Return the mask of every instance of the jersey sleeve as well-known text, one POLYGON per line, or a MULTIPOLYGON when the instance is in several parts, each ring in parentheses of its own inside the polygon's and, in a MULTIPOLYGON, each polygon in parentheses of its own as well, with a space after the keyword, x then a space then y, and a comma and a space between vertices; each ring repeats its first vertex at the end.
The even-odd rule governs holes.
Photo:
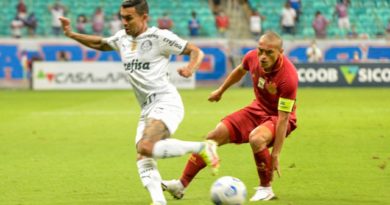
POLYGON ((252 50, 248 52, 247 52, 244 57, 242 61, 242 66, 244 70, 249 71, 250 69, 250 65, 252 61, 253 57, 253 55, 256 55, 256 50, 252 50))
POLYGON ((296 79, 291 76, 289 76, 286 80, 281 83, 280 88, 280 96, 278 102, 278 110, 288 112, 292 112, 293 108, 295 104, 298 86, 298 82, 296 79))
POLYGON ((160 30, 160 45, 161 53, 165 55, 170 55, 172 54, 177 55, 181 54, 184 50, 188 42, 186 40, 182 39, 172 32, 168 30, 160 30))
POLYGON ((103 38, 103 41, 106 43, 115 50, 119 51, 119 42, 120 36, 122 31, 118 31, 115 35, 107 38, 103 38))

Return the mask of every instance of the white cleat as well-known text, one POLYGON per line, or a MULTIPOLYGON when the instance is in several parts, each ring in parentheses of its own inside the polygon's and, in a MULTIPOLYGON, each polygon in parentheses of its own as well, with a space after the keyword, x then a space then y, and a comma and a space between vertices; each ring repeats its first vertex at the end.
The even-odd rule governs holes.
POLYGON ((161 183, 163 191, 168 191, 175 199, 179 199, 183 198, 185 189, 183 185, 180 180, 167 180, 169 181, 162 180, 162 183, 161 183))
POLYGON ((255 189, 257 190, 256 192, 252 197, 250 200, 251 201, 267 201, 275 198, 275 194, 273 192, 272 187, 264 187, 260 186, 255 189))

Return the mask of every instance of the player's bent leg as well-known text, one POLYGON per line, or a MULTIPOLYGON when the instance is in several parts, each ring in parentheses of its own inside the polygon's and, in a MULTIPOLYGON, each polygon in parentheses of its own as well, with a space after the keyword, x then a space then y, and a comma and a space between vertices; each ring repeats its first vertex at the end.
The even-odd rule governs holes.
POLYGON ((140 155, 150 157, 152 157, 153 153, 153 149, 156 142, 162 139, 168 138, 170 134, 167 128, 164 123, 160 120, 150 119, 148 119, 145 126, 141 140, 137 143, 137 151, 140 155))
POLYGON ((202 142, 198 142, 184 141, 176 139, 165 139, 159 141, 155 143, 153 150, 153 157, 156 158, 168 158, 182 156, 189 153, 197 153, 201 152, 206 143, 202 142))
POLYGON ((267 126, 263 124, 254 129, 250 134, 249 138, 249 142, 251 146, 253 153, 257 169, 258 175, 260 179, 260 185, 257 189, 255 193, 249 201, 257 201, 274 199, 275 195, 272 190, 271 184, 272 170, 271 161, 271 157, 267 145, 273 141, 273 131, 267 126))
POLYGON ((267 145, 271 143, 273 140, 273 132, 267 127, 262 125, 260 126, 259 126, 252 131, 249 136, 249 142, 251 146, 253 153, 256 153, 263 150, 267 148, 267 145))
POLYGON ((166 200, 163 194, 163 192, 161 186, 161 176, 157 168, 157 164, 155 160, 151 158, 146 158, 139 156, 137 163, 138 171, 141 181, 143 185, 149 192, 153 202, 153 204, 157 204, 166 205, 166 200))
POLYGON ((220 165, 219 162, 219 158, 217 154, 216 149, 217 145, 220 146, 229 142, 230 137, 228 129, 224 123, 218 123, 218 124, 214 130, 208 133, 206 137, 207 139, 206 141, 206 145, 203 152, 200 152, 199 154, 207 165, 211 165, 213 175, 215 175, 218 173, 218 169, 220 165))
POLYGON ((214 159, 217 155, 215 149, 211 149, 209 147, 210 142, 196 142, 184 141, 176 139, 169 139, 170 133, 168 128, 165 123, 161 120, 152 119, 148 119, 146 124, 142 138, 139 142, 137 147, 140 154, 150 157, 157 158, 165 158, 176 157, 184 155, 188 153, 205 153, 205 156, 209 158, 211 162, 210 163, 214 169, 215 166, 214 159), (207 151, 211 150, 211 152, 207 151))
POLYGON ((219 123, 216 127, 215 129, 208 133, 206 138, 209 140, 213 140, 213 141, 217 142, 218 146, 220 146, 226 144, 230 142, 230 136, 229 131, 225 124, 223 123, 219 123))
MULTIPOLYGON (((183 198, 185 189, 190 183, 193 179, 203 168, 207 166, 205 160, 198 154, 192 154, 187 162, 187 163, 179 180, 174 180, 164 181, 163 179, 162 186, 164 191, 168 191, 175 199, 179 199, 183 198)), ((229 143, 229 131, 223 123, 219 123, 214 130, 208 133, 206 137, 209 140, 213 140, 220 146, 224 144, 229 143)))

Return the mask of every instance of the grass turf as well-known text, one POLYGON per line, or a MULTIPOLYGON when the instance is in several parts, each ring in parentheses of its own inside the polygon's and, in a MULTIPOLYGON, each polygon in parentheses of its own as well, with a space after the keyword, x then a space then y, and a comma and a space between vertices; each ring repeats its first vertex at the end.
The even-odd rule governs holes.
MULTIPOLYGON (((134 137, 139 113, 139 108, 131 91, 50 91, 42 92, 20 91, 0 91, 0 204, 5 205, 83 205, 150 204, 149 194, 142 188, 137 172, 135 161, 134 137)), ((281 158, 282 177, 276 179, 273 185, 275 191, 279 198, 266 204, 301 205, 325 205, 390 204, 390 90, 369 88, 349 89, 322 89, 307 88, 299 90, 298 105, 298 128, 285 142, 281 158)), ((193 91, 181 91, 186 109, 186 116, 174 137, 186 140, 202 140, 204 135, 213 128, 222 117, 248 104, 253 98, 252 89, 230 89, 220 103, 210 103, 206 100, 211 89, 198 89, 193 91)), ((258 180, 249 144, 239 145, 227 145, 220 148, 222 163, 219 176, 230 175, 243 179, 248 189, 249 198, 254 192, 253 187, 257 186, 258 180)), ((209 197, 209 187, 216 178, 211 176, 209 170, 203 170, 189 187, 183 200, 177 201, 166 195, 169 204, 187 204, 196 205, 211 204, 209 197)), ((159 160, 159 168, 164 179, 170 179, 179 177, 188 157, 159 160)))

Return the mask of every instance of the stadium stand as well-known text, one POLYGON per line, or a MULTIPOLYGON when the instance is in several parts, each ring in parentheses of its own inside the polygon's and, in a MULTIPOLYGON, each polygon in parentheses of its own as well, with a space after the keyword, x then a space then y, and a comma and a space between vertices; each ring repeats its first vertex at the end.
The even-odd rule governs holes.
MULTIPOLYGON (((157 18, 161 16, 163 12, 168 12, 174 23, 173 31, 182 36, 188 36, 188 30, 187 26, 191 11, 196 10, 201 23, 201 36, 210 37, 216 37, 217 33, 213 14, 208 0, 191 1, 175 0, 149 0, 151 17, 150 21, 150 25, 157 25, 157 18)), ((374 38, 384 33, 385 28, 387 23, 390 18, 390 0, 352 0, 349 9, 350 23, 356 28, 356 32, 360 34, 366 34, 370 38, 374 38)), ((327 19, 331 21, 327 31, 329 38, 344 38, 346 35, 346 31, 341 31, 337 26, 337 20, 333 16, 334 8, 336 4, 337 0, 315 0, 317 1, 302 0, 302 12, 299 23, 296 28, 296 34, 295 38, 314 38, 314 33, 311 24, 314 17, 314 13, 318 10, 322 12, 327 19)), ((104 9, 105 15, 108 22, 113 13, 117 13, 119 5, 105 0, 86 1, 74 0, 61 0, 61 3, 67 7, 69 12, 67 16, 74 22, 79 14, 84 14, 90 19, 95 9, 100 6, 104 9)), ((257 10, 267 18, 263 23, 263 30, 273 30, 279 32, 281 31, 279 24, 281 10, 286 0, 274 0, 270 1, 258 0, 247 0, 252 8, 257 10)), ((53 4, 54 0, 25 0, 28 9, 28 13, 35 12, 38 20, 37 36, 51 36, 51 15, 48 11, 48 5, 53 4)), ((10 23, 16 14, 16 5, 19 1, 11 0, 1 0, 0 5, 0 36, 6 37, 10 36, 10 23)), ((109 29, 105 29, 105 35, 108 35, 109 29)), ((240 22, 248 22, 244 18, 240 22)), ((88 28, 90 32, 92 28, 88 28)), ((27 31, 24 31, 26 36, 27 31)))
MULTIPOLYGON (((173 31, 180 35, 188 36, 188 30, 187 25, 192 9, 197 11, 202 27, 201 30, 201 36, 213 37, 217 35, 217 32, 214 23, 214 17, 211 11, 207 0, 195 1, 167 0, 168 1, 149 0, 150 8, 150 25, 157 25, 157 18, 161 16, 163 12, 169 12, 174 22, 174 26, 173 31)), ((110 17, 115 13, 119 11, 119 3, 117 4, 104 0, 89 1, 71 0, 61 0, 62 4, 67 7, 68 11, 67 17, 69 17, 74 23, 79 14, 85 14, 90 19, 92 16, 95 9, 100 6, 104 9, 106 20, 107 23, 110 17)), ((38 20, 37 36, 51 36, 51 15, 48 11, 48 5, 54 4, 55 0, 25 0, 29 12, 35 12, 38 20)), ((10 32, 9 25, 16 13, 16 9, 15 8, 18 1, 10 0, 1 0, 0 5, 1 9, 0 14, 0 36, 10 36, 10 32)), ((105 35, 108 35, 108 29, 105 29, 105 35)), ((88 28, 90 33, 92 28, 88 28)))
MULTIPOLYGON (((389 9, 390 1, 388 0, 351 0, 348 11, 351 24, 355 26, 357 33, 362 34, 366 33, 369 37, 374 38, 379 35, 383 34, 383 32, 390 15, 389 9)), ((315 35, 311 25, 314 15, 317 10, 321 11, 329 21, 332 21, 328 27, 328 37, 335 38, 343 38, 346 36, 346 32, 337 28, 337 20, 333 16, 334 10, 337 0, 322 0, 314 1, 302 0, 302 10, 301 19, 296 28, 298 38, 311 38, 315 35)), ((280 12, 285 0, 264 1, 260 0, 250 0, 250 5, 268 18, 263 25, 263 30, 274 30, 280 32, 279 21, 280 12)))

